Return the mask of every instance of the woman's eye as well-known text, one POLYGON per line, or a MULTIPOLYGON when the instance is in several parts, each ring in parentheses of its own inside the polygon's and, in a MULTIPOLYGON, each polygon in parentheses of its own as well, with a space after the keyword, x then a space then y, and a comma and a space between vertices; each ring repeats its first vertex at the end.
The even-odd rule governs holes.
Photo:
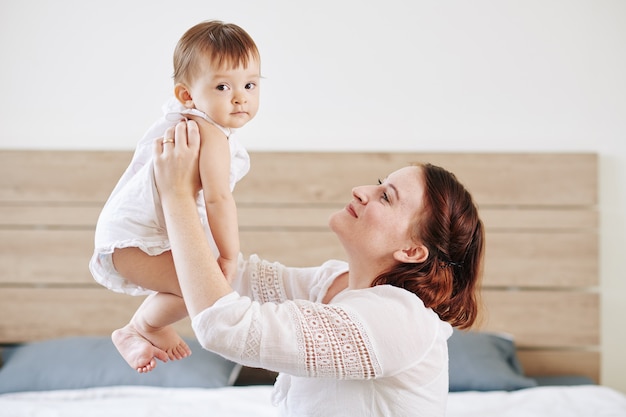
MULTIPOLYGON (((390 200, 388 194, 385 192, 382 193, 382 197, 386 202, 390 202, 390 200)), ((382 185, 383 181, 380 179, 378 179, 378 185, 382 185)))

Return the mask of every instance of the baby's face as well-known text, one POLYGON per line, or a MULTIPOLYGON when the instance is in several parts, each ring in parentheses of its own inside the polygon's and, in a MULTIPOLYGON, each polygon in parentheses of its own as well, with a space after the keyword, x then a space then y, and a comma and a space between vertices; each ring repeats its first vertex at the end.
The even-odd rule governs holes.
POLYGON ((255 116, 259 108, 260 78, 260 64, 258 60, 251 57, 246 68, 241 66, 234 68, 223 67, 218 69, 211 65, 208 59, 201 66, 198 77, 190 84, 190 90, 195 107, 206 114, 217 123, 224 127, 231 128, 239 128, 243 126, 255 116))

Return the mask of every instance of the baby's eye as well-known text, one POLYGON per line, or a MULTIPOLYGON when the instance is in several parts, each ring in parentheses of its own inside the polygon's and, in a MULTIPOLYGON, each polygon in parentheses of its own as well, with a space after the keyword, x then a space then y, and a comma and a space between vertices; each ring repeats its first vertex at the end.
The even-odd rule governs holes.
POLYGON ((220 84, 215 88, 220 91, 225 91, 229 89, 228 85, 224 84, 220 84))
POLYGON ((256 84, 254 83, 249 83, 245 85, 245 89, 251 90, 256 88, 256 84))

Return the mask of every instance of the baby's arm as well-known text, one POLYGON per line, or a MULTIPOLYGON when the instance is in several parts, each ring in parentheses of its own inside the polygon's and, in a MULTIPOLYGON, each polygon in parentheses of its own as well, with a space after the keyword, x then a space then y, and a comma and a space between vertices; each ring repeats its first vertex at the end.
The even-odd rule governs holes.
POLYGON ((240 249, 238 230, 237 210, 233 196, 230 190, 230 150, 228 140, 224 134, 215 126, 203 120, 196 121, 199 125, 201 141, 199 160, 199 168, 210 229, 219 251, 218 262, 226 278, 231 281, 237 271, 237 259, 240 249))

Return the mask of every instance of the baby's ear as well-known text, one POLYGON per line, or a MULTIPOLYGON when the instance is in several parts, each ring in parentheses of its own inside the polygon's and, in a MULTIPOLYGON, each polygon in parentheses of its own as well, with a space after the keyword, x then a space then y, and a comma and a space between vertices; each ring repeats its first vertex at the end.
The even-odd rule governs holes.
POLYGON ((424 262, 428 257, 429 252, 425 245, 419 244, 413 244, 403 249, 394 252, 394 259, 400 262, 405 263, 417 263, 424 262))
POLYGON ((177 83, 174 88, 174 94, 178 101, 185 107, 190 109, 195 107, 190 91, 186 85, 181 83, 177 83))

